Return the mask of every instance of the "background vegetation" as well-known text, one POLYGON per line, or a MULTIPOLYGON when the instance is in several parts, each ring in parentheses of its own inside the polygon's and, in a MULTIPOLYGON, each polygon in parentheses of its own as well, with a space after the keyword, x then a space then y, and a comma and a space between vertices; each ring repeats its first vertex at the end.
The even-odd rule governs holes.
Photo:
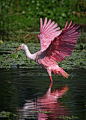
POLYGON ((86 0, 46 0, 48 1, 44 0, 1 0, 0 3, 1 10, 0 11, 1 16, 0 17, 1 20, 0 21, 1 26, 0 27, 0 39, 3 40, 15 40, 23 42, 28 42, 28 38, 24 39, 27 34, 29 33, 29 37, 31 40, 31 42, 34 42, 34 38, 36 38, 35 41, 39 42, 37 38, 37 34, 35 34, 39 32, 39 20, 41 16, 44 20, 44 18, 47 17, 53 21, 53 20, 58 23, 58 25, 62 28, 64 27, 66 20, 75 22, 79 24, 83 27, 86 25, 86 0))
POLYGON ((0 14, 1 12, 0 23, 1 23, 0 30, 0 66, 1 68, 12 67, 12 65, 16 65, 18 64, 25 68, 26 67, 34 67, 35 63, 35 62, 32 61, 32 62, 28 59, 26 57, 25 53, 24 53, 20 51, 17 52, 16 55, 11 56, 11 58, 7 59, 6 59, 8 56, 8 54, 12 53, 22 42, 27 43, 28 46, 32 53, 36 52, 36 51, 40 50, 40 46, 39 41, 37 36, 38 36, 40 26, 39 21, 40 17, 44 19, 46 17, 49 19, 53 19, 51 20, 57 22, 59 26, 60 26, 62 30, 67 20, 70 22, 71 20, 76 23, 81 25, 81 35, 79 36, 78 43, 81 43, 76 46, 75 50, 70 58, 67 59, 67 62, 65 61, 62 62, 60 66, 61 66, 64 68, 70 68, 70 69, 74 67, 86 68, 86 61, 85 63, 86 55, 86 0, 46 0, 48 1, 42 0, 1 0, 0 3, 1 9, 0 14), (35 44, 32 43, 37 43, 35 44), (15 60, 16 58, 16 62, 15 60))

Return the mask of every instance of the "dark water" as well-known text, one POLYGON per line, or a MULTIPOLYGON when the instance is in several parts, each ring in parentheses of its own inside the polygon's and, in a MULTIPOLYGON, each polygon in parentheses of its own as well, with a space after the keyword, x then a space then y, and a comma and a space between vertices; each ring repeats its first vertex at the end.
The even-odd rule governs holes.
POLYGON ((53 76, 54 83, 52 84, 51 85, 49 77, 46 71, 42 68, 21 69, 20 69, 16 69, 15 67, 11 69, 0 69, 0 111, 8 111, 16 114, 20 117, 14 119, 19 120, 63 120, 65 119, 59 118, 63 116, 68 117, 72 117, 72 120, 77 120, 75 119, 82 120, 86 120, 86 70, 84 69, 79 69, 67 71, 70 75, 71 76, 67 79, 64 78, 60 76, 54 75, 53 76))

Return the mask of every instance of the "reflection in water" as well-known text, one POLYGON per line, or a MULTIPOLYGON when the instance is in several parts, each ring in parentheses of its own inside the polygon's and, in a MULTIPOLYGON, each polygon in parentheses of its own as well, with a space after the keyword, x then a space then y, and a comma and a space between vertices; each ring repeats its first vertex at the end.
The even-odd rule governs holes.
POLYGON ((66 86, 62 87, 59 91, 58 89, 54 90, 51 92, 52 84, 51 82, 49 88, 44 96, 40 97, 39 97, 35 100, 26 100, 26 103, 25 103, 23 108, 19 110, 20 112, 20 116, 25 118, 30 117, 28 118, 32 117, 32 116, 37 118, 38 116, 38 120, 49 120, 47 119, 52 120, 62 120, 58 117, 61 116, 70 116, 70 112, 67 108, 67 105, 66 108, 62 104, 62 102, 58 102, 57 99, 62 97, 63 93, 64 95, 65 93, 68 89, 68 87, 66 86))

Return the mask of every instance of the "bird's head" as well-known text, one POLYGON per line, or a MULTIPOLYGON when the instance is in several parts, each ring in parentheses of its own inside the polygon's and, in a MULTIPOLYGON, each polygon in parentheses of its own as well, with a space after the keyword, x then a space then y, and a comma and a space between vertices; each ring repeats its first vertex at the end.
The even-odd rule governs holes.
POLYGON ((28 47, 24 44, 22 44, 12 53, 14 53, 19 50, 24 50, 28 47))
POLYGON ((27 45, 23 44, 21 44, 18 48, 25 51, 25 49, 28 49, 27 45))

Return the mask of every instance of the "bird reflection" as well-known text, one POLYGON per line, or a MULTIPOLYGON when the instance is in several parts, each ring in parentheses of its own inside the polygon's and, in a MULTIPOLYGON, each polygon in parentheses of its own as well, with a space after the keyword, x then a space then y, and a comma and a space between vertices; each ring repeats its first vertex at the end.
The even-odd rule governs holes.
POLYGON ((60 89, 56 89, 52 91, 51 90, 53 83, 50 83, 49 89, 47 91, 44 96, 40 97, 38 97, 35 101, 33 100, 26 100, 26 103, 25 103, 23 108, 20 110, 20 114, 24 117, 29 117, 33 116, 37 118, 36 119, 38 118, 38 120, 64 120, 60 118, 58 117, 60 116, 68 116, 66 117, 70 116, 70 112, 67 108, 67 106, 63 106, 62 103, 63 102, 58 102, 58 100, 57 99, 62 97, 62 95, 66 93, 68 91, 68 87, 66 86, 64 86, 60 89))

